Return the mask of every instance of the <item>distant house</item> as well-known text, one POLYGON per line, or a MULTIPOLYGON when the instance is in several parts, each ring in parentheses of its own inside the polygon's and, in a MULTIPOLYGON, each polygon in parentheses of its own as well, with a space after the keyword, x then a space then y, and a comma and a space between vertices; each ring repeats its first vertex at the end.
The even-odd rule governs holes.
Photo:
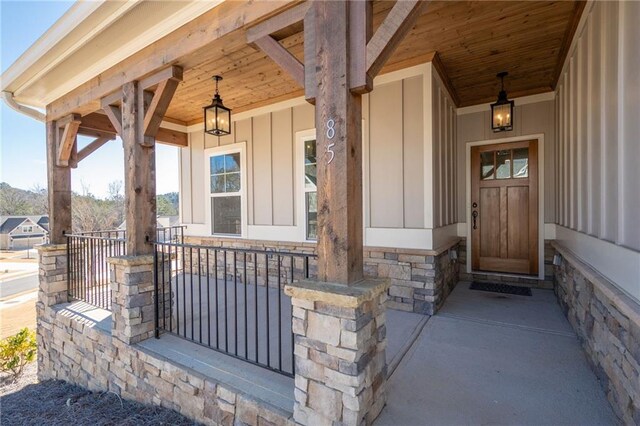
POLYGON ((15 250, 32 248, 36 245, 43 244, 48 242, 49 226, 49 217, 45 215, 43 216, 4 216, 0 217, 0 250, 15 250))

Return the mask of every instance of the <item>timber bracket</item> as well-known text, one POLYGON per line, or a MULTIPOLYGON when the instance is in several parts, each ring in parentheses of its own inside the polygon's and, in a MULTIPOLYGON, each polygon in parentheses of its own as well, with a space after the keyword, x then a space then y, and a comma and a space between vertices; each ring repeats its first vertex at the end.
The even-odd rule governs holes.
POLYGON ((122 136, 123 130, 122 104, 125 97, 135 95, 138 108, 135 113, 141 115, 142 128, 141 133, 137 138, 141 145, 150 147, 154 145, 161 128, 162 121, 179 84, 183 79, 183 68, 174 65, 157 72, 146 78, 123 85, 122 89, 106 96, 101 99, 101 107, 117 134, 122 136), (155 91, 149 90, 155 86, 155 91))
MULTIPOLYGON (((364 94, 373 90, 373 78, 379 74, 383 67, 414 24, 429 2, 425 0, 398 0, 374 34, 372 21, 373 13, 372 0, 357 0, 349 2, 349 89, 356 94, 364 94)), ((317 13, 315 6, 316 0, 309 0, 257 24, 247 30, 247 42, 261 50, 278 65, 291 75, 298 84, 305 89, 305 98, 314 105, 317 91, 315 46, 317 13), (271 35, 300 21, 304 21, 304 52, 305 64, 301 62, 271 35)))

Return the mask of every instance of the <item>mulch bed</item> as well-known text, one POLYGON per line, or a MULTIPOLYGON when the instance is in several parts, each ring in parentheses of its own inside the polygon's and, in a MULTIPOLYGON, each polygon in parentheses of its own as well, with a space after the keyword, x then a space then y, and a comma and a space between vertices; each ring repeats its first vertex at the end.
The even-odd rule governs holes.
POLYGON ((5 380, 0 382, 0 424, 5 425, 51 425, 70 426, 89 425, 93 426, 120 425, 142 426, 151 425, 192 425, 197 424, 174 411, 156 406, 149 406, 121 399, 118 395, 110 392, 92 392, 77 386, 62 381, 50 380, 38 383, 35 362, 25 368, 25 372, 19 380, 11 384, 5 380))

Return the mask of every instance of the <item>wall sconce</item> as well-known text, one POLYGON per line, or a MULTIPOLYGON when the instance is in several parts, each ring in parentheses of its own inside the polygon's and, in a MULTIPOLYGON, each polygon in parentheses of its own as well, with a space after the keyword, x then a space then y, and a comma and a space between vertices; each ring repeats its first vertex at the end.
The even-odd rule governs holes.
POLYGON ((501 90, 499 93, 496 103, 491 104, 492 129, 494 132, 509 131, 513 130, 514 104, 513 100, 508 100, 507 94, 504 88, 504 77, 508 76, 508 71, 497 73, 497 77, 501 79, 501 90))
POLYGON ((451 261, 456 261, 458 258, 458 254, 457 250, 454 249, 449 251, 449 257, 451 261))
POLYGON ((222 80, 221 76, 217 75, 213 77, 216 87, 214 96, 211 105, 204 107, 204 112, 205 132, 215 136, 222 136, 231 134, 230 118, 231 116, 231 109, 224 106, 218 91, 218 82, 222 80))
POLYGON ((552 262, 554 266, 561 266, 563 262, 563 259, 561 255, 557 253, 556 253, 553 258, 553 262, 552 262))

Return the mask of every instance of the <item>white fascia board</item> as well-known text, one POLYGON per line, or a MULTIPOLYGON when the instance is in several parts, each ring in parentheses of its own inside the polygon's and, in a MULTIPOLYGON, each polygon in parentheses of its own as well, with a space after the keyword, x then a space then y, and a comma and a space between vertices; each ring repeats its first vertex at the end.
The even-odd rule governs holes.
MULTIPOLYGON (((29 66, 37 66, 36 62, 50 49, 76 28, 81 21, 89 17, 97 8, 93 8, 91 12, 85 11, 82 15, 73 13, 71 8, 41 39, 45 38, 60 22, 60 27, 65 27, 60 35, 46 41, 46 49, 38 45, 40 38, 26 53, 32 59, 28 62, 21 57, 2 77, 2 89, 11 91, 21 103, 37 107, 43 107, 57 99, 130 56, 141 50, 222 3, 224 0, 214 1, 192 1, 178 12, 161 21, 156 25, 147 29, 133 40, 110 54, 104 55, 101 61, 95 63, 94 66, 77 73, 64 84, 48 92, 46 97, 41 99, 20 98, 20 93, 30 85, 25 84, 17 88, 9 86, 22 73, 30 71, 38 77, 30 77, 28 83, 34 82, 52 68, 77 50, 140 3, 136 1, 123 2, 123 6, 115 12, 105 16, 105 22, 98 31, 94 29, 80 38, 81 42, 66 51, 66 56, 62 58, 57 58, 55 64, 35 70, 30 70, 29 66), (73 15, 73 20, 66 19, 68 14, 73 15)), ((81 1, 76 4, 95 3, 99 6, 105 3, 113 4, 107 0, 94 1, 81 1)))
POLYGON ((97 10, 107 0, 98 0, 94 1, 79 1, 75 3, 32 45, 3 73, 0 79, 2 90, 6 90, 16 78, 22 74, 27 70, 46 53, 75 29, 84 20, 97 10))

